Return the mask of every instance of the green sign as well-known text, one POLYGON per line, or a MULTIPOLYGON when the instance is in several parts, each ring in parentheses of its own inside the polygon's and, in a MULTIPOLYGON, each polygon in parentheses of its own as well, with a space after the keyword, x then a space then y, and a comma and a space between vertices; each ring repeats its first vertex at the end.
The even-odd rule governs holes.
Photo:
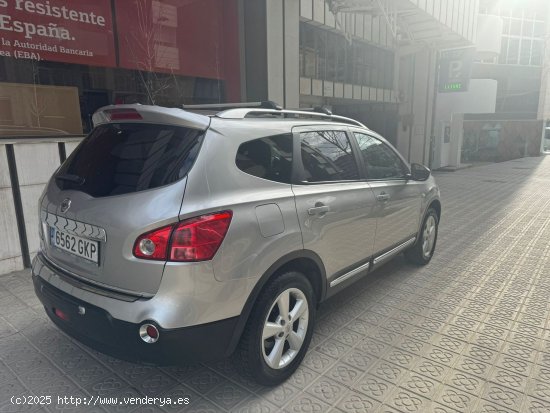
POLYGON ((457 49, 442 51, 439 58, 439 85, 438 89, 440 93, 455 92, 463 92, 468 90, 471 73, 471 69, 473 61, 475 49, 473 48, 466 48, 464 49, 457 49))
POLYGON ((454 92, 467 91, 468 87, 468 85, 464 83, 460 82, 455 82, 453 83, 449 83, 440 85, 440 92, 454 92))

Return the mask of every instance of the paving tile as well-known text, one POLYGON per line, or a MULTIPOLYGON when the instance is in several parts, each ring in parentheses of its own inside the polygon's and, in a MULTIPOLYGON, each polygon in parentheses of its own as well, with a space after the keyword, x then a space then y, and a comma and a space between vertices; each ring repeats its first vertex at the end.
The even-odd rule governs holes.
POLYGON ((342 362, 338 362, 332 367, 324 374, 326 377, 336 381, 346 386, 350 386, 359 379, 359 377, 364 373, 359 369, 342 362))
POLYGON ((358 381, 353 384, 353 388, 362 393, 382 403, 384 400, 390 393, 394 388, 393 384, 369 373, 368 373, 360 377, 358 381))
POLYGON ((348 413, 358 413, 371 412, 375 411, 380 407, 380 403, 374 399, 360 392, 353 390, 348 390, 344 395, 337 404, 336 406, 340 411, 348 413))
POLYGON ((521 407, 523 399, 522 393, 516 391, 506 387, 494 384, 489 382, 490 383, 486 383, 484 391, 482 395, 483 399, 506 408, 513 410, 519 411, 521 407))
POLYGON ((442 386, 442 388, 436 399, 438 403, 442 404, 452 409, 462 412, 471 411, 477 402, 477 397, 470 394, 454 388, 449 386, 442 386))
POLYGON ((342 396, 342 395, 347 389, 344 385, 333 379, 322 377, 313 383, 306 389, 306 393, 308 393, 320 400, 325 402, 331 405, 335 404, 342 396))
POLYGON ((227 381, 223 381, 207 393, 204 397, 218 405, 224 409, 229 410, 239 404, 242 400, 246 399, 252 395, 249 391, 238 385, 233 382, 227 381))
POLYGON ((290 413, 323 413, 329 410, 330 405, 320 400, 306 394, 300 394, 293 400, 285 406, 284 411, 290 413))

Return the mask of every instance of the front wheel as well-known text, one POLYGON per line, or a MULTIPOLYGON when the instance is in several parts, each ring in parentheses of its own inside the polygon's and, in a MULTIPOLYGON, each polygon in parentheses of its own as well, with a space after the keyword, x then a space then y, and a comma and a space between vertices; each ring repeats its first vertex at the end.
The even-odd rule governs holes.
POLYGON ((439 218, 434 208, 429 208, 423 222, 422 228, 418 235, 418 239, 413 247, 405 252, 406 258, 411 262, 420 265, 425 265, 429 263, 434 253, 437 240, 439 218))
POLYGON ((237 369, 246 377, 254 380, 261 384, 269 386, 277 385, 291 376, 298 367, 305 355, 311 339, 315 315, 315 296, 311 284, 303 274, 291 271, 283 274, 267 285, 258 298, 242 336, 241 341, 235 355, 237 369))

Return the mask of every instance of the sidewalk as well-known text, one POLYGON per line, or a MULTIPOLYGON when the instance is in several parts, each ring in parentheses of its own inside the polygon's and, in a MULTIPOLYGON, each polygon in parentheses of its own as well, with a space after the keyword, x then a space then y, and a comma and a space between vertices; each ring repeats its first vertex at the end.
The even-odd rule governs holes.
MULTIPOLYGON (((442 191, 443 213, 436 255, 429 266, 417 268, 398 258, 322 306, 312 344, 301 368, 287 383, 275 388, 264 388, 242 380, 228 362, 167 368, 148 367, 120 361, 95 352, 66 337, 48 320, 34 295, 28 270, 0 277, 0 411, 171 412, 271 412, 280 411, 297 412, 550 412, 550 157, 539 157, 471 168, 449 173, 435 173, 442 191), (9 400, 13 395, 52 396, 50 405, 15 405, 9 400), (148 405, 130 404, 122 397, 159 397, 148 405), (168 399, 188 398, 189 404, 159 406, 168 399), (97 404, 93 406, 75 406, 76 397, 97 404), (67 403, 59 404, 58 396, 67 396, 67 403)), ((145 398, 134 403, 148 403, 145 398)))

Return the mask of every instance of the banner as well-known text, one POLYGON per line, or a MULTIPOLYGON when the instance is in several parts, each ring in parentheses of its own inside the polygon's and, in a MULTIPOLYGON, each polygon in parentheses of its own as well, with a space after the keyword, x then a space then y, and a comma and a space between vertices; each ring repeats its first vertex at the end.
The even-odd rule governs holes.
POLYGON ((115 4, 118 36, 120 67, 142 70, 148 72, 158 72, 215 79, 225 79, 226 65, 226 49, 230 50, 233 56, 238 56, 238 49, 235 50, 233 45, 228 45, 232 35, 238 34, 238 24, 226 10, 230 6, 237 9, 232 0, 188 0, 176 2, 153 0, 117 0, 115 4))
POLYGON ((99 66, 116 66, 111 6, 110 0, 81 0, 77 1, 61 0, 0 0, 0 57, 7 57, 19 59, 45 60, 99 66))

